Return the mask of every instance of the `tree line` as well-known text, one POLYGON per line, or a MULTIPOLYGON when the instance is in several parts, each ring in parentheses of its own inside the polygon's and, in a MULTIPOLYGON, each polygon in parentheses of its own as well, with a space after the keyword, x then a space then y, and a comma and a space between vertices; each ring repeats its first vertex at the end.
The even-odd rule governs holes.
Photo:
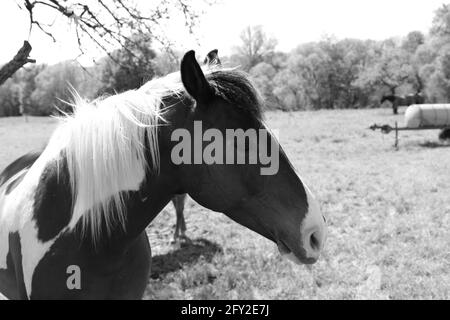
MULTIPOLYGON (((323 37, 320 41, 302 44, 288 53, 277 50, 277 40, 266 34, 261 26, 248 27, 241 33, 240 42, 229 57, 220 57, 225 66, 237 66, 248 72, 265 99, 267 109, 300 110, 359 108, 379 108, 381 96, 388 94, 402 95, 420 93, 424 95, 427 103, 450 103, 450 4, 440 6, 435 13, 430 30, 425 34, 418 31, 413 31, 401 38, 392 38, 381 41, 350 39, 337 39, 331 36, 323 37)), ((22 114, 39 115, 48 115, 63 111, 69 111, 73 88, 86 99, 93 99, 99 95, 110 94, 136 88, 156 76, 161 76, 178 69, 177 55, 154 51, 152 47, 152 37, 142 33, 128 39, 123 48, 110 53, 93 66, 83 67, 73 61, 61 62, 55 65, 27 65, 0 87, 0 116, 14 116, 22 114)))
POLYGON ((419 31, 413 31, 401 38, 392 38, 381 41, 350 39, 338 40, 331 36, 322 37, 321 41, 302 44, 289 53, 276 52, 276 39, 268 39, 261 27, 248 28, 241 36, 242 44, 231 59, 240 63, 251 75, 265 97, 268 109, 301 110, 359 108, 370 108, 379 107, 382 95, 397 95, 420 94, 424 96, 427 103, 450 103, 450 4, 440 6, 435 13, 430 31, 426 34, 419 31))

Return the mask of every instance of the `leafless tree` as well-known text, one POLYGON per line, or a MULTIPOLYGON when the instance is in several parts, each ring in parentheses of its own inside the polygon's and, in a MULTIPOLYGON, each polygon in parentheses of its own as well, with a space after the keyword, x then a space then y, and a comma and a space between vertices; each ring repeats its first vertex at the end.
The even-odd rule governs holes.
POLYGON ((264 31, 261 25, 255 26, 248 26, 242 31, 240 36, 241 42, 240 46, 235 47, 235 51, 238 55, 242 61, 242 66, 245 70, 249 71, 253 67, 264 60, 264 58, 273 53, 277 44, 277 40, 273 37, 269 37, 264 31))
MULTIPOLYGON (((73 25, 81 56, 93 45, 101 50, 113 60, 111 53, 114 49, 121 48, 128 50, 126 45, 133 41, 132 35, 139 34, 159 43, 165 48, 169 48, 173 44, 164 33, 164 23, 177 16, 181 16, 188 31, 192 33, 205 5, 211 5, 216 0, 202 0, 200 4, 191 0, 161 0, 143 1, 138 4, 132 0, 17 0, 17 5, 28 13, 30 24, 30 33, 33 28, 37 28, 44 33, 54 41, 58 40, 52 23, 48 24, 44 21, 43 16, 53 12, 58 16, 64 18, 73 25)), ((25 49, 19 52, 21 57, 16 57, 0 70, 0 85, 16 71, 25 64, 33 61, 27 57, 31 50, 31 45, 27 44, 25 49), (9 66, 5 71, 4 68, 12 62, 18 68, 14 70, 9 66)))

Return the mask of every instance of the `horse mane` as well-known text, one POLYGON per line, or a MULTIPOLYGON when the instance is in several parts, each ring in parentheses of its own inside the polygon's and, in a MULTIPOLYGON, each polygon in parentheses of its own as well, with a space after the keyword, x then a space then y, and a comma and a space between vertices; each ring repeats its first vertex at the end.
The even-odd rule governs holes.
POLYGON ((159 169, 159 152, 157 136, 158 121, 162 118, 160 110, 161 101, 159 95, 151 95, 138 90, 133 90, 88 103, 77 95, 73 105, 74 113, 62 119, 62 127, 55 133, 65 135, 65 144, 63 148, 63 155, 58 161, 66 160, 73 200, 73 209, 70 227, 74 227, 81 218, 83 235, 89 230, 95 241, 100 234, 102 223, 106 226, 108 234, 116 224, 124 225, 126 215, 124 211, 126 194, 122 191, 138 191, 148 171, 157 173, 159 169))
MULTIPOLYGON (((50 141, 55 140, 57 145, 62 145, 62 156, 57 160, 60 167, 65 158, 70 179, 73 201, 72 217, 68 227, 74 228, 81 219, 82 235, 89 234, 95 242, 99 239, 104 226, 109 235, 118 223, 125 229, 126 215, 125 207, 127 191, 138 191, 148 173, 158 174, 159 168, 158 123, 165 122, 163 115, 165 106, 163 101, 168 97, 187 95, 181 81, 179 72, 146 82, 141 88, 89 102, 83 100, 75 91, 73 107, 74 113, 61 118, 61 125, 55 132, 50 141)), ((205 75, 218 96, 247 112, 257 119, 261 119, 261 98, 246 74, 232 69, 204 68, 205 75)))
POLYGON ((253 84, 247 75, 247 74, 238 70, 230 69, 226 70, 218 70, 205 76, 215 90, 216 94, 233 105, 248 113, 258 120, 262 120, 262 112, 263 100, 253 84))

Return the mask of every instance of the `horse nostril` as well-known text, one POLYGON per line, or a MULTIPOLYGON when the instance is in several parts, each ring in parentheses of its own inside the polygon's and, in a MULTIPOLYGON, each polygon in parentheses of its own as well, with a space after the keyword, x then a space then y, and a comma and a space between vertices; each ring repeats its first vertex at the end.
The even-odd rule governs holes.
POLYGON ((311 248, 315 251, 319 251, 320 249, 320 241, 317 232, 315 232, 311 234, 310 239, 310 244, 311 248))

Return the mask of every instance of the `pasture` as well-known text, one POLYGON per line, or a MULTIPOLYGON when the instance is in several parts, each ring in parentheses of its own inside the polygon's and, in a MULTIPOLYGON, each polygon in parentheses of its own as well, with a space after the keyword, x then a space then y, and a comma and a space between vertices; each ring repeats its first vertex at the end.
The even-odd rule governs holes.
MULTIPOLYGON (((223 215, 206 210, 190 199, 185 208, 188 235, 193 242, 177 246, 171 243, 175 221, 174 208, 169 204, 147 228, 152 248, 152 272, 145 295, 149 299, 450 299, 450 148, 437 142, 438 131, 405 132, 400 135, 400 150, 393 149, 393 135, 386 136, 365 129, 375 122, 382 124, 403 121, 402 114, 394 116, 391 109, 373 109, 283 113, 279 112, 266 112, 266 121, 272 129, 278 129, 282 146, 304 180, 316 195, 328 220, 328 237, 324 256, 310 270, 281 259, 274 244, 232 221, 223 215)), ((0 169, 24 153, 38 148, 46 142, 56 123, 52 118, 31 118, 26 123, 24 118, 0 118, 0 169)))

